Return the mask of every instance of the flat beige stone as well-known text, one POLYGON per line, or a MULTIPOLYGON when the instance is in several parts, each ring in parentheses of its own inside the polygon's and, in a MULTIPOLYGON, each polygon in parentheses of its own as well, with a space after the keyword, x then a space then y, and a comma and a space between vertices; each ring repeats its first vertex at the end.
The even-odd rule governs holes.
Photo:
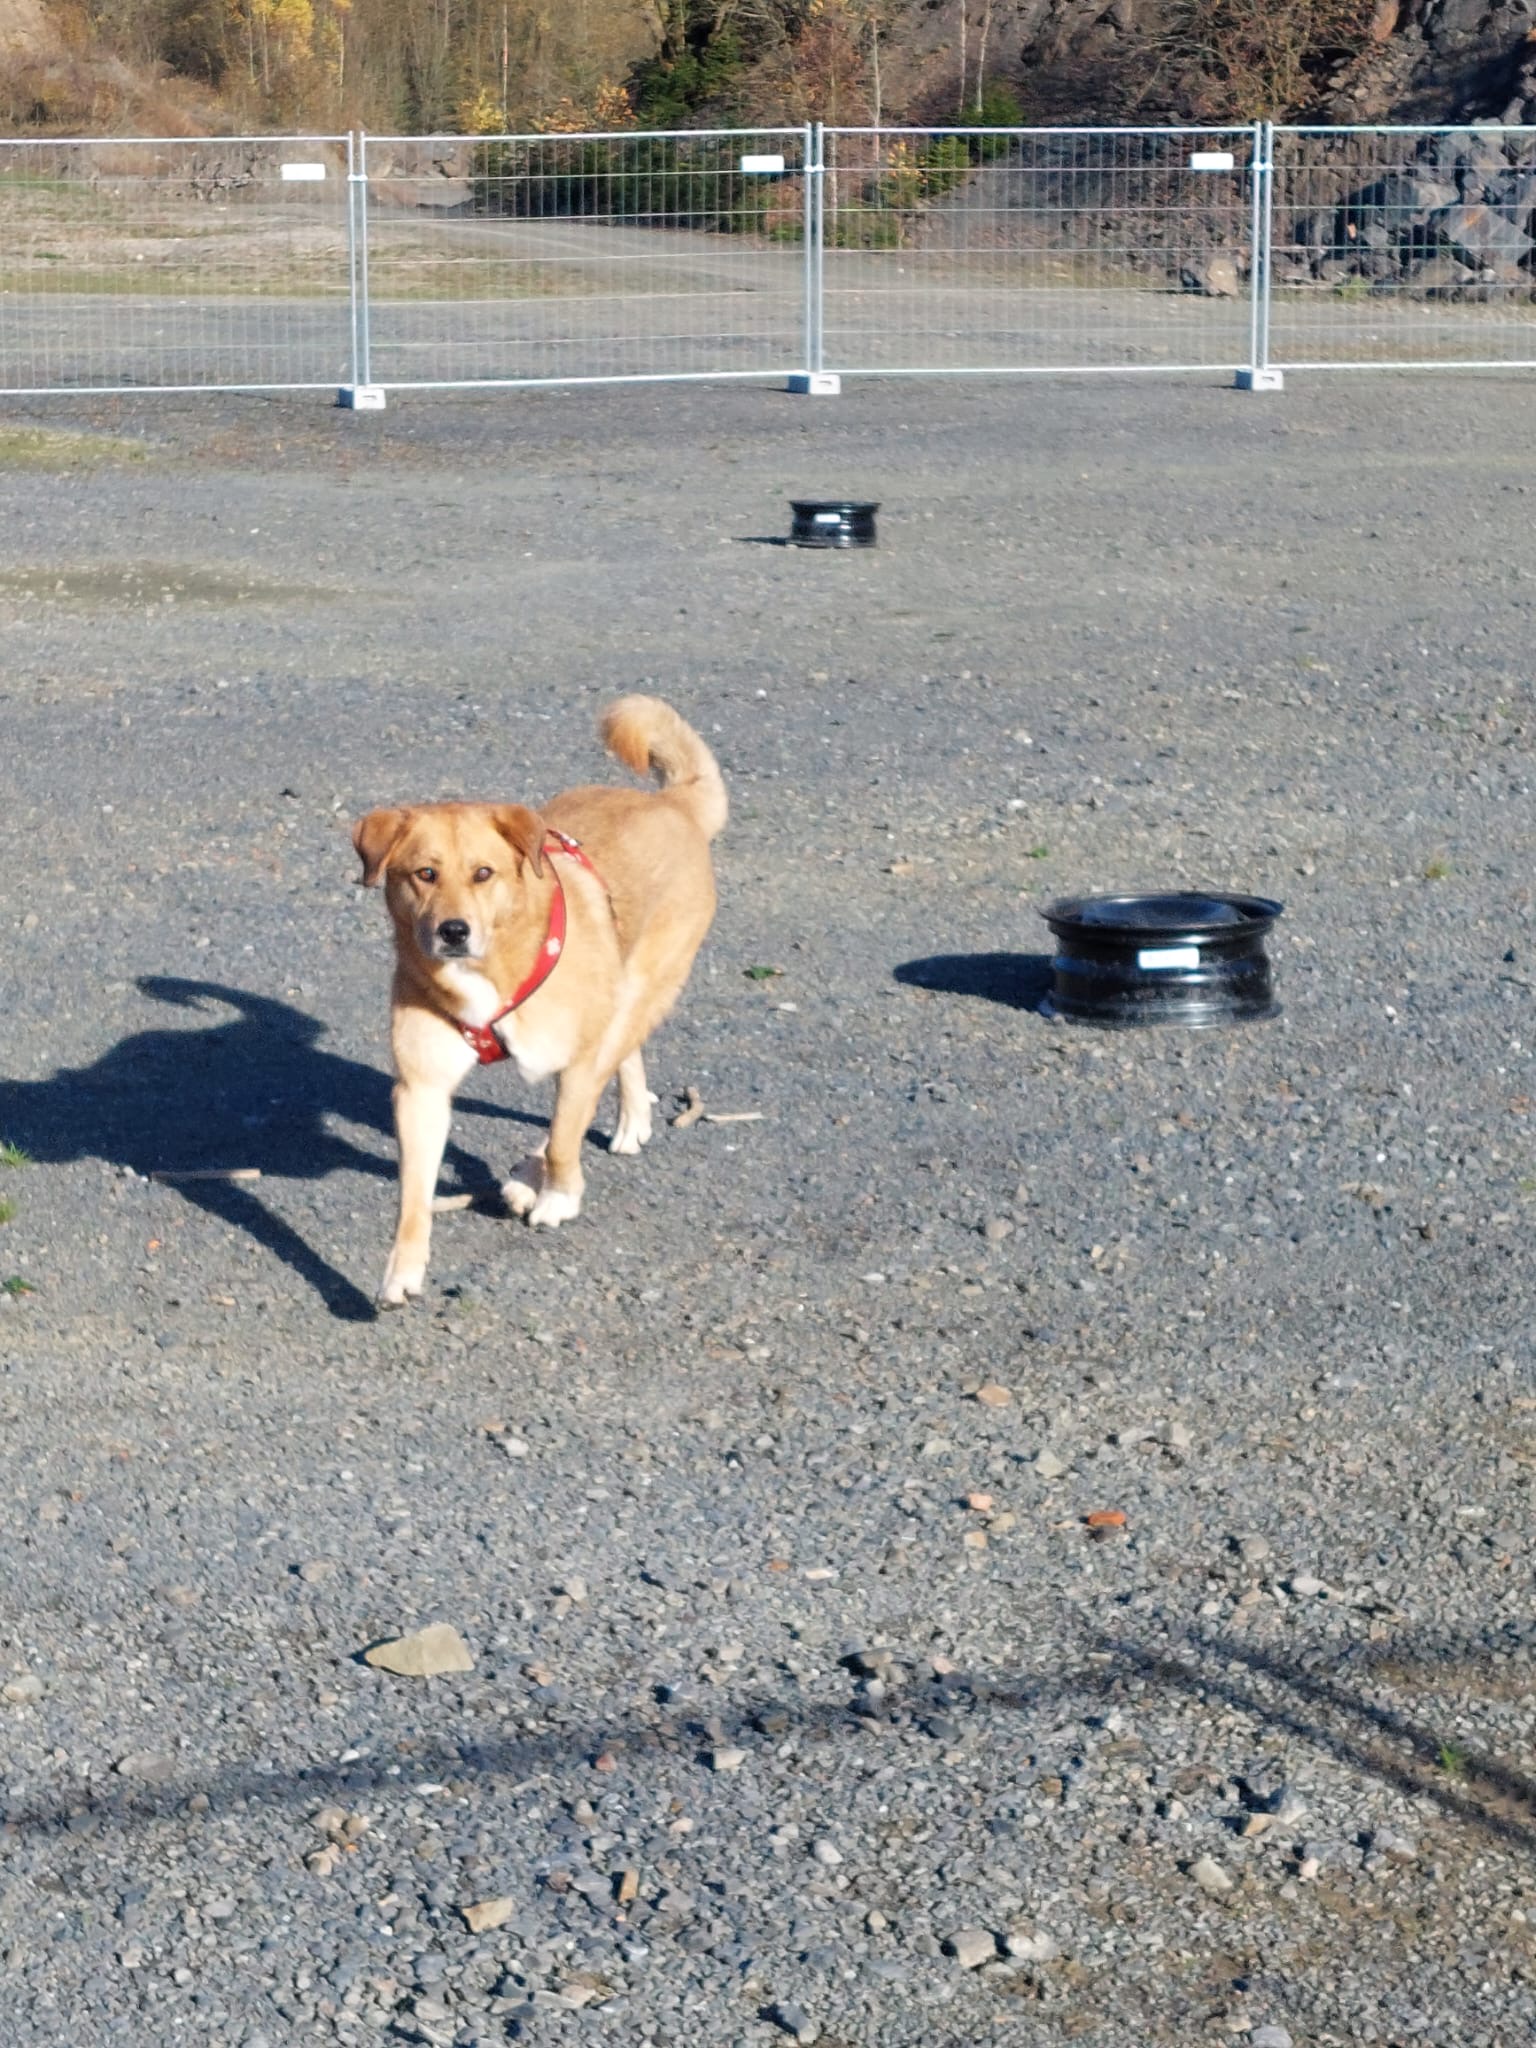
POLYGON ((462 1913, 467 1926, 471 1932, 478 1933, 498 1928, 511 1918, 515 1910, 515 1901, 508 1896, 479 1902, 463 1908, 462 1913))
POLYGON ((435 1624, 417 1632, 377 1645, 365 1651, 365 1660, 370 1666, 405 1676, 428 1676, 473 1670, 474 1661, 463 1639, 451 1625, 435 1624))

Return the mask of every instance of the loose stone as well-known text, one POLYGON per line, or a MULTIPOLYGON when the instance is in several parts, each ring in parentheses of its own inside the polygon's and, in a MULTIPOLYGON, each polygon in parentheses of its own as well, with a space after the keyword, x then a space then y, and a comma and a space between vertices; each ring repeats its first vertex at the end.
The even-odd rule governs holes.
POLYGON ((473 1670, 474 1660, 458 1631, 448 1624, 434 1624, 425 1629, 372 1647, 364 1652, 365 1660, 371 1666, 399 1675, 424 1677, 473 1670))
POLYGON ((997 1944, 992 1934, 982 1929, 972 1927, 957 1930, 947 1937, 943 1947, 964 1969, 975 1969, 997 1958, 997 1944))
POLYGON ((1234 1879, 1207 1854, 1201 1857, 1191 1866, 1190 1875, 1205 1891, 1214 1896, 1222 1896, 1234 1889, 1234 1879))

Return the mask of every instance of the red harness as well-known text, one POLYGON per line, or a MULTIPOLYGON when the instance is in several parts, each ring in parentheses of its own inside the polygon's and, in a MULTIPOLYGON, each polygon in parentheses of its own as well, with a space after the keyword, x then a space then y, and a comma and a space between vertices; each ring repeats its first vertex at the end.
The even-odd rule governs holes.
MULTIPOLYGON (((555 885, 546 935, 533 966, 508 1003, 484 1025, 474 1025, 453 1019, 457 1029, 475 1052, 481 1064, 493 1064, 510 1057, 494 1026, 525 1003, 552 973, 561 958, 567 929, 567 908, 564 890, 557 871, 552 867, 555 885)), ((601 882, 601 876, 577 841, 551 827, 543 851, 550 856, 565 854, 577 860, 601 882)))

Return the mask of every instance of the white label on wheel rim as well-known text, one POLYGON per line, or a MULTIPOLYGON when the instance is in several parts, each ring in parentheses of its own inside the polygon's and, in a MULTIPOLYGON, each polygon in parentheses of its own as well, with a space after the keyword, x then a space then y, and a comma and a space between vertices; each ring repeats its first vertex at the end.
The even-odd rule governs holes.
POLYGON ((1197 968, 1200 964, 1199 947, 1189 946, 1157 949, 1143 949, 1137 953, 1137 967, 1142 970, 1150 970, 1174 968, 1197 968))

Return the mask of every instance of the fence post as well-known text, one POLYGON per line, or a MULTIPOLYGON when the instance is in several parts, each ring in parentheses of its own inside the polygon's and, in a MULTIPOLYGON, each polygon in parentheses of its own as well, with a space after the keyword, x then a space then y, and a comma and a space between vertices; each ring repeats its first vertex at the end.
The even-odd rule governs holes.
POLYGON ((1253 392, 1275 392, 1284 388, 1283 373, 1269 365, 1270 314, 1272 291, 1272 259, 1274 124, 1266 120, 1253 123, 1252 160, 1251 297, 1250 363, 1236 373, 1236 388, 1253 392))
POLYGON ((367 135, 362 130, 348 134, 347 167, 348 190, 347 222, 351 331, 351 381, 338 390, 337 405, 355 411, 378 411, 386 408, 386 393, 371 382, 371 349, 368 284, 367 135))
POLYGON ((804 246, 805 371, 789 375, 787 390, 800 395, 828 396, 840 393, 840 376, 824 370, 824 265, 826 206, 825 128, 819 122, 806 125, 803 149, 805 171, 804 246))

